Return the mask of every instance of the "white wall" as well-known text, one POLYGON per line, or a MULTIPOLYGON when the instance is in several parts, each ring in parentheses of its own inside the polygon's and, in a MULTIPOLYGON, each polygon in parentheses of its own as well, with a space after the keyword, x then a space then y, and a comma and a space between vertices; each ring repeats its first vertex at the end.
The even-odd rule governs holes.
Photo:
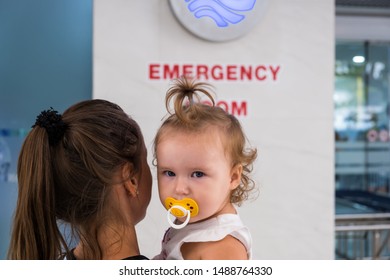
POLYGON ((388 41, 390 37, 390 18, 385 16, 370 16, 348 15, 337 15, 335 23, 336 24, 335 35, 336 39, 349 40, 359 40, 364 41, 368 40, 375 41, 388 41))
MULTIPOLYGON (((202 40, 187 32, 176 20, 166 0, 131 1, 125 0, 94 0, 94 98, 104 98, 118 103, 139 122, 145 135, 147 145, 151 150, 153 137, 165 114, 164 95, 170 84, 169 80, 149 80, 148 65, 152 63, 226 65, 270 65, 279 66, 280 70, 275 81, 269 78, 264 81, 210 81, 216 88, 219 100, 247 104, 247 114, 239 116, 251 144, 258 148, 259 156, 254 169, 254 174, 260 190, 259 198, 240 207, 240 214, 254 236, 254 259, 334 259, 334 175, 333 94, 334 32, 334 2, 326 0, 271 0, 264 17, 253 30, 238 40, 222 43, 213 43, 202 40)), ((167 226, 165 210, 158 200, 156 180, 154 182, 154 192, 147 216, 137 227, 141 252, 150 257, 158 253, 162 236, 167 226)), ((150 149, 149 158, 151 162, 152 157, 150 149)))

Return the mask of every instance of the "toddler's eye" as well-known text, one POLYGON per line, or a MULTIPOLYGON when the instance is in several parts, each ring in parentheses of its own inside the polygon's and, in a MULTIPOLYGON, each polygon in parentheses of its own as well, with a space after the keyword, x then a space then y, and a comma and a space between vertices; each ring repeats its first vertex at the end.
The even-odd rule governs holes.
POLYGON ((204 176, 204 173, 200 171, 196 171, 192 174, 192 178, 193 177, 199 178, 204 176))
POLYGON ((175 173, 171 171, 165 171, 163 172, 166 176, 170 177, 174 177, 175 175, 175 173))

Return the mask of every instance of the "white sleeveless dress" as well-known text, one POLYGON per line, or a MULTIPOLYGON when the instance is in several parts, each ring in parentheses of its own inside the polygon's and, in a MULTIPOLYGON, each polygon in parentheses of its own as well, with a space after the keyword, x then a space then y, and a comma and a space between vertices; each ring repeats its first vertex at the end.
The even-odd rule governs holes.
POLYGON ((194 242, 208 242, 221 240, 229 234, 239 240, 245 247, 247 251, 248 259, 252 259, 252 239, 248 228, 244 226, 238 214, 222 214, 222 215, 197 223, 189 224, 181 229, 169 228, 166 232, 162 241, 162 248, 161 253, 153 258, 156 260, 184 260, 180 249, 183 243, 194 242))

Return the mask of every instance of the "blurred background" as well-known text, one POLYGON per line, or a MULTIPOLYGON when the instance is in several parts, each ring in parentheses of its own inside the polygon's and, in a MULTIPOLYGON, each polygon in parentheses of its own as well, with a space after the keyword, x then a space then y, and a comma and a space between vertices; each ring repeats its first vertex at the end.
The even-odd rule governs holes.
POLYGON ((5 259, 7 251, 10 233, 10 225, 17 197, 17 181, 16 170, 18 154, 25 137, 35 122, 35 118, 42 110, 46 110, 51 107, 60 112, 79 100, 92 99, 92 0, 59 0, 54 1, 48 0, 31 1, 27 0, 0 0, 0 259, 5 259))
MULTIPOLYGON (((334 259, 390 259, 390 139, 389 135, 390 115, 389 65, 390 61, 390 1, 335 0, 334 90, 333 94, 334 108, 334 226, 334 259)), ((93 0, 0 0, 0 259, 5 259, 9 240, 11 222, 17 195, 16 167, 19 150, 24 139, 39 112, 52 107, 60 112, 75 102, 92 98, 92 76, 93 0)))

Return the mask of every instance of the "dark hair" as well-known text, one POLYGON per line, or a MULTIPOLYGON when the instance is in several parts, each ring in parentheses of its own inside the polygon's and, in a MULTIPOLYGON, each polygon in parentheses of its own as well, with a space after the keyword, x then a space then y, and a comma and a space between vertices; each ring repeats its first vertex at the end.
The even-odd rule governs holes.
POLYGON ((255 182, 249 177, 253 163, 257 156, 257 149, 247 147, 246 140, 243 130, 238 120, 234 116, 229 114, 221 108, 215 105, 215 103, 212 92, 212 87, 209 83, 197 82, 192 79, 183 76, 173 81, 174 85, 167 91, 166 98, 166 106, 167 110, 170 114, 165 120, 157 132, 154 142, 154 162, 156 159, 156 149, 162 136, 170 127, 177 131, 183 131, 187 133, 201 133, 207 128, 212 127, 218 129, 222 136, 225 150, 232 160, 232 167, 240 163, 243 168, 240 185, 232 191, 230 201, 238 205, 248 198, 250 193, 255 189, 255 182), (202 95, 211 100, 212 106, 201 103, 202 95), (170 110, 170 103, 173 103, 174 110, 170 110))
POLYGON ((86 258, 95 259, 100 259, 102 255, 97 238, 97 231, 106 218, 103 211, 107 196, 110 190, 109 186, 113 184, 113 174, 127 163, 131 163, 134 174, 140 169, 143 140, 139 126, 117 105, 108 101, 95 99, 81 102, 72 106, 63 113, 62 122, 67 126, 62 136, 55 144, 49 141, 49 133, 43 126, 35 125, 24 141, 19 157, 17 170, 18 178, 18 197, 10 245, 8 255, 8 259, 58 259, 62 253, 69 254, 68 242, 60 231, 58 224, 58 219, 68 223, 72 228, 72 232, 82 242, 86 258))

